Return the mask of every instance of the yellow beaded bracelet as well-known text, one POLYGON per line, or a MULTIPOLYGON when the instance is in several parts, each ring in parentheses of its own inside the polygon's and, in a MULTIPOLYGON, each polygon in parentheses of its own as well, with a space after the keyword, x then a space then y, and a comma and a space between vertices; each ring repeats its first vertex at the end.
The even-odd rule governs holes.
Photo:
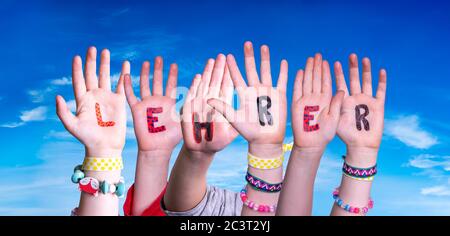
POLYGON ((83 163, 82 169, 84 170, 91 171, 115 171, 123 169, 123 164, 122 159, 121 157, 107 158, 90 157, 86 157, 83 163))
POLYGON ((283 144, 283 152, 279 157, 266 159, 268 158, 260 158, 248 153, 248 165, 254 168, 259 169, 267 170, 270 169, 274 169, 278 168, 282 166, 284 160, 284 156, 285 152, 292 150, 292 148, 293 144, 291 143, 289 144, 283 144))

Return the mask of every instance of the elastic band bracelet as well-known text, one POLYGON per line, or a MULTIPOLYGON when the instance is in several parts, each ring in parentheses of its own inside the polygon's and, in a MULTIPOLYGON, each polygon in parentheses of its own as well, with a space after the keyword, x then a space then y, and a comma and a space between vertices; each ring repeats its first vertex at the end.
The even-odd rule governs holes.
POLYGON ((374 177, 375 176, 365 177, 354 177, 349 175, 345 173, 342 174, 349 178, 360 181, 365 181, 369 182, 373 181, 374 177))
POLYGON ((366 178, 375 176, 377 173, 377 167, 376 165, 372 167, 368 168, 359 168, 348 165, 345 161, 343 164, 342 170, 344 174, 357 178, 366 178))
POLYGON ((253 189, 264 192, 273 193, 280 192, 282 188, 282 183, 273 184, 269 183, 266 182, 252 175, 248 172, 247 173, 245 178, 247 182, 253 189))
POLYGON ((374 202, 370 197, 367 206, 363 207, 355 207, 345 203, 343 201, 339 196, 339 188, 336 188, 333 192, 333 198, 335 202, 339 207, 348 212, 356 214, 366 215, 370 209, 372 209, 374 205, 374 202))
POLYGON ((105 181, 99 181, 92 177, 85 177, 85 174, 82 169, 82 165, 79 165, 74 168, 74 172, 71 178, 72 182, 79 185, 79 190, 86 193, 93 195, 97 197, 99 192, 103 194, 108 194, 108 193, 117 195, 120 199, 124 196, 125 192, 125 185, 124 178, 120 177, 119 183, 112 184, 105 181))
POLYGON ((240 192, 240 196, 242 201, 244 205, 253 210, 258 212, 269 213, 269 212, 272 213, 276 211, 276 205, 271 205, 273 206, 268 205, 258 204, 252 201, 248 200, 247 191, 248 190, 244 187, 240 192))
POLYGON ((120 157, 106 158, 90 157, 86 157, 83 163, 82 169, 86 171, 115 171, 123 169, 123 165, 122 158, 120 157))

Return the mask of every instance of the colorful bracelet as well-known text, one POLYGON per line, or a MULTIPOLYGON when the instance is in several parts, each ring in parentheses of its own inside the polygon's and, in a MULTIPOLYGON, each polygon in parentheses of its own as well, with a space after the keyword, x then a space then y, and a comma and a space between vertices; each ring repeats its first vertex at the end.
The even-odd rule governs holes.
POLYGON ((91 194, 97 197, 99 192, 103 194, 111 193, 116 195, 120 198, 124 196, 125 192, 125 185, 123 177, 120 177, 119 182, 115 184, 111 184, 106 181, 99 181, 92 177, 85 177, 85 174, 82 169, 82 165, 79 165, 74 168, 74 172, 71 178, 72 182, 79 185, 79 190, 83 192, 91 194))
POLYGON ((349 175, 345 173, 343 173, 343 175, 349 178, 360 181, 366 181, 370 182, 373 181, 374 177, 375 176, 367 177, 354 177, 349 175))
POLYGON ((122 158, 120 157, 106 158, 90 157, 86 157, 83 162, 82 169, 86 171, 115 171, 123 169, 123 165, 122 158))
POLYGON ((367 206, 359 208, 359 207, 350 206, 349 204, 344 203, 342 199, 339 196, 339 188, 336 188, 333 192, 333 198, 335 202, 337 205, 338 206, 348 212, 356 214, 360 214, 364 215, 368 213, 369 210, 373 208, 374 204, 374 202, 370 197, 367 206))
POLYGON ((284 159, 284 153, 278 157, 269 159, 261 158, 251 155, 253 154, 248 153, 248 165, 254 168, 258 169, 262 169, 266 170, 271 169, 275 169, 281 167, 283 163, 284 159))
POLYGON ((240 196, 242 201, 244 205, 253 210, 258 212, 269 213, 269 212, 272 213, 276 211, 276 205, 269 206, 269 205, 258 204, 252 201, 248 200, 247 191, 248 190, 244 187, 240 192, 240 196))
POLYGON ((280 192, 282 188, 282 182, 280 183, 274 184, 268 183, 252 175, 248 172, 247 173, 245 178, 247 182, 253 189, 264 192, 273 193, 280 192))
POLYGON ((358 178, 363 178, 372 177, 376 175, 377 173, 377 167, 376 165, 372 167, 368 168, 359 168, 348 165, 345 161, 343 164, 342 171, 346 174, 353 177, 358 178))

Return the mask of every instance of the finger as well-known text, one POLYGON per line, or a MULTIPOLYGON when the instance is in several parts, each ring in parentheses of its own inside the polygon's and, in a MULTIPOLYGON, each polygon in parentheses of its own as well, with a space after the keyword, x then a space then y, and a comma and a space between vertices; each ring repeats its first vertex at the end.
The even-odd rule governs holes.
POLYGON ((201 75, 197 73, 192 81, 191 86, 188 92, 187 96, 187 100, 191 100, 196 97, 201 81, 201 75))
POLYGON ((92 90, 98 88, 98 83, 96 73, 96 57, 97 51, 95 47, 90 47, 88 50, 86 58, 85 75, 85 76, 87 91, 92 90))
POLYGON ((312 81, 314 62, 314 58, 311 57, 307 59, 307 63, 306 63, 303 81, 303 94, 306 95, 313 93, 312 92, 312 81))
POLYGON ((143 99, 146 97, 151 96, 150 86, 149 84, 150 66, 150 62, 146 61, 142 64, 140 76, 140 89, 141 99, 143 99))
POLYGON ((155 58, 154 72, 153 79, 153 88, 152 86, 153 91, 153 95, 159 96, 163 96, 163 61, 162 57, 159 56, 155 58))
POLYGON ((105 89, 105 90, 109 91, 111 90, 110 71, 110 53, 108 49, 104 49, 101 53, 100 67, 99 72, 99 88, 105 89))
POLYGON ((233 92, 234 88, 233 87, 233 83, 231 79, 230 72, 228 68, 228 66, 225 67, 224 75, 222 81, 220 94, 220 98, 224 101, 225 101, 229 104, 231 104, 233 96, 233 92))
POLYGON ((176 63, 172 63, 169 70, 169 74, 167 82, 166 91, 165 96, 168 96, 172 98, 176 98, 177 81, 178 73, 178 67, 176 63))
POLYGON ((209 59, 208 59, 207 63, 201 76, 201 84, 198 86, 200 86, 197 91, 197 97, 205 97, 207 94, 209 89, 209 85, 211 80, 211 77, 215 63, 215 60, 211 58, 209 59))
POLYGON ((126 74, 122 76, 122 80, 123 78, 125 82, 124 81, 125 92, 126 98, 130 107, 134 106, 138 101, 135 95, 133 90, 131 78, 129 74, 126 74))
POLYGON ((381 69, 379 73, 379 77, 378 86, 376 94, 376 98, 384 102, 385 101, 387 82, 387 73, 385 69, 381 69))
POLYGON ((256 68, 253 46, 251 42, 247 41, 244 45, 244 57, 246 73, 247 78, 249 86, 255 86, 259 84, 260 84, 256 68))
POLYGON ((330 67, 328 61, 324 60, 322 64, 322 88, 321 93, 322 93, 330 97, 332 96, 332 85, 330 67))
POLYGON ((219 95, 220 91, 220 87, 222 83, 226 63, 226 59, 224 55, 223 54, 219 54, 216 59, 214 66, 214 68, 212 74, 209 88, 208 97, 213 97, 217 98, 219 95))
POLYGON ((77 105, 79 104, 82 97, 86 92, 86 87, 85 82, 83 77, 82 64, 81 57, 76 55, 73 59, 72 68, 72 79, 74 94, 77 105))
POLYGON ((362 79, 362 89, 363 93, 369 96, 372 96, 373 92, 372 91, 372 84, 371 67, 371 63, 369 58, 364 58, 362 61, 363 66, 362 79))
POLYGON ((280 70, 278 79, 277 84, 277 88, 284 93, 286 92, 286 90, 288 79, 288 64, 287 60, 282 59, 280 66, 280 70))
POLYGON ((334 71, 336 79, 336 89, 344 91, 345 95, 345 96, 349 96, 349 94, 344 75, 341 63, 338 60, 334 65, 334 71))
POLYGON ((75 126, 76 128, 77 119, 72 113, 67 106, 67 105, 63 97, 57 94, 56 99, 56 111, 59 118, 63 124, 66 129, 71 133, 73 133, 75 126))
POLYGON ((270 64, 270 53, 269 48, 267 45, 263 45, 260 50, 261 56, 261 63, 260 67, 261 79, 261 83, 268 86, 272 87, 271 69, 270 64))
POLYGON ((315 56, 314 60, 313 73, 313 80, 312 85, 313 83, 313 90, 312 88, 313 93, 317 93, 315 94, 321 93, 321 89, 322 73, 322 55, 319 53, 318 52, 315 56))
POLYGON ((330 106, 328 114, 332 117, 337 119, 338 117, 339 119, 342 104, 345 93, 345 92, 341 90, 340 89, 332 99, 330 105, 330 106))
POLYGON ((351 95, 360 94, 361 92, 361 88, 359 78, 359 72, 358 63, 358 59, 356 54, 351 54, 349 59, 350 69, 350 91, 351 95))
POLYGON ((124 94, 124 75, 126 74, 130 74, 130 63, 128 61, 124 61, 122 65, 122 69, 118 82, 116 90, 117 95, 118 94, 124 94))
POLYGON ((211 98, 212 99, 208 99, 207 103, 217 111, 224 116, 227 121, 237 130, 241 130, 242 122, 235 122, 236 120, 236 112, 231 105, 219 99, 211 98))
POLYGON ((235 59, 233 55, 229 54, 227 57, 227 65, 230 71, 231 78, 233 83, 236 88, 240 88, 247 87, 247 86, 238 67, 235 59))
POLYGON ((302 92, 303 86, 304 71, 300 69, 301 70, 298 70, 294 84, 293 99, 293 101, 297 101, 300 99, 301 99, 303 91, 302 92))

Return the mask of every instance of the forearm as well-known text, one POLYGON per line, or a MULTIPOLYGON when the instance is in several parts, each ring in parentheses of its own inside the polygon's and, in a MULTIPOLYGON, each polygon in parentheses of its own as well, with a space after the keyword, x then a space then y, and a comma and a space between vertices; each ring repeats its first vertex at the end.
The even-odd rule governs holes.
MULTIPOLYGON (((370 194, 372 183, 372 181, 357 180, 353 178, 348 177, 343 174, 339 193, 339 197, 347 204, 357 207, 363 207, 367 206, 370 198, 370 194)), ((357 148, 347 147, 347 155, 345 160, 347 164, 360 168, 368 168, 376 165, 377 157, 378 150, 370 148, 357 148)), ((339 216, 348 216, 357 215, 357 214, 348 212, 341 208, 335 204, 334 204, 330 215, 339 216)))
POLYGON ((213 159, 214 153, 206 153, 187 150, 185 146, 183 146, 180 152, 176 162, 172 170, 164 199, 164 203, 167 210, 179 212, 190 210, 200 203, 205 195, 207 186, 207 182, 206 178, 208 169, 213 159))
POLYGON ((132 215, 141 215, 143 211, 145 211, 161 193, 166 186, 167 182, 169 162, 172 152, 171 150, 156 150, 154 151, 138 151, 138 155, 136 168, 134 190, 134 195, 132 207, 132 215))
MULTIPOLYGON (((119 213, 119 204, 118 195, 109 193, 105 194, 98 193, 98 197, 88 193, 81 192, 81 195, 77 215, 82 216, 93 216, 102 215, 117 216, 119 213)), ((85 177, 91 177, 96 179, 100 182, 105 181, 111 184, 115 184, 119 182, 121 175, 121 170, 115 171, 85 171, 85 177)), ((102 157, 106 158, 117 157, 121 157, 121 150, 115 150, 111 149, 107 150, 88 150, 86 147, 86 157, 102 157)))
MULTIPOLYGON (((280 156, 283 152, 282 148, 282 144, 249 144, 248 151, 253 155, 262 158, 272 158, 280 156)), ((247 188, 247 193, 248 199, 260 205, 266 205, 271 206, 276 205, 278 201, 279 193, 269 193, 256 190, 249 186, 247 188)), ((258 169, 248 166, 248 172, 252 175, 265 181, 271 183, 277 183, 282 182, 282 178, 283 170, 282 166, 278 168, 274 169, 258 169)), ((242 212, 242 216, 263 215, 273 215, 276 213, 264 213, 253 210, 247 207, 243 207, 242 212)))
POLYGON ((313 190, 315 180, 321 157, 324 151, 324 148, 301 148, 294 145, 293 149, 291 152, 286 174, 284 179, 282 192, 281 192, 277 210, 277 215, 311 215, 312 210, 313 190))

